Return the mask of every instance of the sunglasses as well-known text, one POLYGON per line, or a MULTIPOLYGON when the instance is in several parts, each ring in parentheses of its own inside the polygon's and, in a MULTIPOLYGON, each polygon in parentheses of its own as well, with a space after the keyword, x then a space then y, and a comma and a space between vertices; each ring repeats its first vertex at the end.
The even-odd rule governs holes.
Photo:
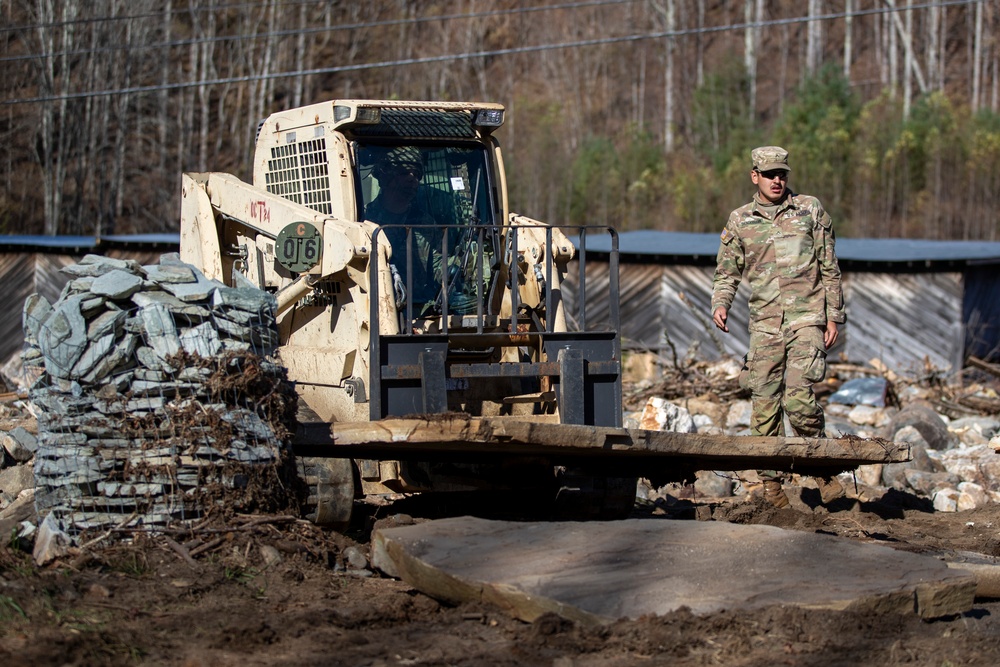
POLYGON ((389 173, 393 178, 411 174, 416 180, 421 180, 423 176, 423 168, 418 165, 400 165, 392 168, 389 173))

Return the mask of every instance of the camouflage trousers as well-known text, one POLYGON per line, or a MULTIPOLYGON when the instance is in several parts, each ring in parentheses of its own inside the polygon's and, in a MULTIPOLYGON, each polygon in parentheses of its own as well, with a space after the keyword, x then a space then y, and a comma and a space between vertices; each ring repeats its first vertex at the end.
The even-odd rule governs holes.
POLYGON ((809 326, 794 331, 771 334, 751 331, 749 351, 740 375, 740 386, 750 392, 752 401, 751 433, 755 435, 772 436, 785 436, 783 418, 786 414, 796 435, 806 437, 822 437, 825 430, 825 417, 812 389, 813 384, 824 379, 826 371, 826 353, 823 327, 809 326))

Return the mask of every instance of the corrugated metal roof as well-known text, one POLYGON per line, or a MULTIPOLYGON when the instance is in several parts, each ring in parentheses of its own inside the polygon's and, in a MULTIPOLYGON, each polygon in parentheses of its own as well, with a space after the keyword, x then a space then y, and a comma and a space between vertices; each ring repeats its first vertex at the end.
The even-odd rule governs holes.
POLYGON ((105 246, 129 247, 150 246, 175 249, 179 247, 179 233, 158 233, 156 234, 110 235, 102 237, 62 235, 58 236, 38 235, 0 235, 0 249, 9 250, 13 249, 29 251, 50 252, 67 252, 74 253, 88 250, 92 251, 105 246))
MULTIPOLYGON (((837 255, 841 262, 913 265, 958 264, 989 264, 1000 263, 1000 242, 912 239, 839 238, 837 242, 837 255)), ((619 238, 619 249, 624 261, 629 261, 629 256, 656 258, 686 258, 695 262, 714 261, 719 245, 719 235, 714 233, 697 233, 645 230, 620 233, 619 238)), ((610 251, 610 238, 604 234, 586 238, 588 251, 603 253, 610 251)), ((573 238, 574 243, 579 247, 579 239, 573 238)))
MULTIPOLYGON (((1000 242, 952 240, 841 238, 837 242, 837 257, 844 262, 918 264, 1000 264, 1000 242)), ((626 262, 629 255, 653 258, 686 258, 697 263, 714 261, 719 246, 719 235, 714 233, 701 233, 642 230, 620 233, 619 238, 619 250, 626 262)), ((155 234, 111 235, 99 238, 87 236, 0 235, 0 248, 9 249, 67 251, 94 250, 107 244, 123 247, 136 246, 179 247, 179 233, 159 233, 155 234)), ((612 245, 608 234, 595 234, 587 237, 587 247, 590 252, 607 253, 612 245)), ((572 238, 573 242, 579 247, 579 238, 572 238)))

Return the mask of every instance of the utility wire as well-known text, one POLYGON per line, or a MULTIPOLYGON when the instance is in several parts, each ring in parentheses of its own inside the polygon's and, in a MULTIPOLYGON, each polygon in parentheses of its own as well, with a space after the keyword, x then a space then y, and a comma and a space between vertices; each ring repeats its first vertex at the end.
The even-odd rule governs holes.
POLYGON ((202 86, 221 85, 304 76, 328 74, 450 61, 460 61, 472 59, 614 44, 742 30, 752 28, 770 27, 815 21, 828 21, 848 17, 863 16, 959 5, 979 4, 985 0, 939 0, 907 7, 891 7, 825 14, 809 17, 798 17, 669 31, 663 31, 609 38, 579 40, 557 44, 547 44, 483 51, 337 66, 294 71, 242 76, 94 91, 0 101, 0 106, 19 104, 49 102, 115 95, 126 95, 183 89, 202 86))
MULTIPOLYGON (((232 9, 260 7, 262 3, 258 0, 257 2, 248 2, 177 8, 166 12, 162 11, 139 14, 116 16, 92 17, 44 23, 26 24, 4 27, 0 27, 0 33, 31 31, 41 28, 54 28, 86 24, 147 18, 160 18, 166 13, 171 15, 178 14, 198 13, 232 9)), ((323 5, 328 4, 330 0, 282 0, 281 5, 323 5)))
MULTIPOLYGON (((298 29, 290 29, 263 33, 213 36, 206 38, 197 38, 150 44, 128 45, 116 45, 106 47, 38 54, 39 53, 0 57, 0 62, 14 62, 26 60, 37 60, 65 56, 124 51, 138 51, 150 49, 177 47, 228 41, 244 41, 274 37, 282 37, 410 24, 503 16, 569 9, 576 9, 606 5, 633 3, 638 0, 590 0, 578 2, 570 2, 553 5, 528 7, 460 14, 449 14, 377 21, 298 29)), ((116 20, 112 17, 100 20, 116 20)))

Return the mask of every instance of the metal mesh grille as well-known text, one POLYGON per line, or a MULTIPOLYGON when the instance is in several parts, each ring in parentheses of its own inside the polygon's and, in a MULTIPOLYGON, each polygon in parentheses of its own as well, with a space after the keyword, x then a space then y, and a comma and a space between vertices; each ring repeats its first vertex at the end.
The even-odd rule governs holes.
POLYGON ((470 139, 476 137, 471 122, 471 115, 467 112, 451 112, 398 109, 382 109, 380 123, 369 126, 356 126, 352 131, 357 137, 447 138, 470 139))
POLYGON ((273 147, 265 176, 265 183, 267 191, 308 207, 325 214, 332 214, 327 153, 325 138, 319 138, 310 140, 273 147))

